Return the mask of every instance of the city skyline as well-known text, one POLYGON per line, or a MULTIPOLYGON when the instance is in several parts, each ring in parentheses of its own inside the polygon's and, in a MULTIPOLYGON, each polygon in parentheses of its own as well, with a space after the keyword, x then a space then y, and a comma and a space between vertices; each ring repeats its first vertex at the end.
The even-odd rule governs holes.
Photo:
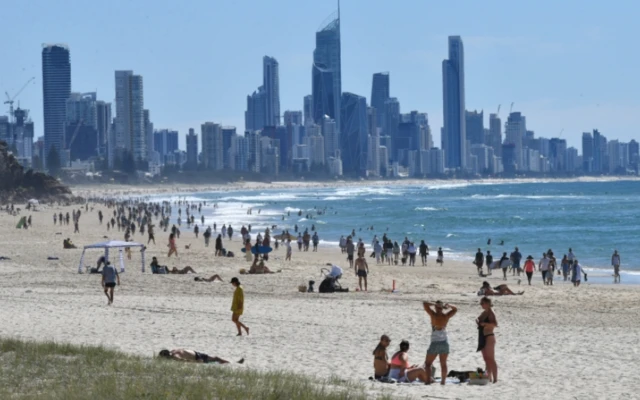
MULTIPOLYGON (((428 112, 437 144, 442 123, 440 64, 446 51, 446 37, 459 34, 465 41, 467 109, 485 110, 485 118, 502 104, 501 118, 505 120, 510 103, 515 101, 514 110, 527 115, 532 129, 539 135, 557 136, 561 130, 571 146, 580 147, 581 133, 596 128, 609 136, 627 140, 636 137, 631 116, 640 106, 632 96, 639 86, 634 80, 625 80, 638 65, 638 56, 630 54, 626 63, 605 62, 622 49, 628 40, 623 21, 613 21, 612 11, 593 5, 584 6, 585 22, 567 33, 560 27, 562 19, 573 10, 569 2, 555 8, 549 17, 550 3, 544 2, 533 7, 522 5, 530 17, 521 23, 529 27, 535 18, 544 14, 549 23, 544 33, 539 27, 522 37, 510 22, 491 30, 485 27, 509 11, 501 4, 491 4, 481 8, 471 5, 456 11, 456 19, 447 19, 447 24, 440 23, 432 14, 444 14, 451 9, 445 5, 429 5, 430 13, 424 13, 424 30, 405 23, 391 35, 363 28, 388 16, 390 26, 397 25, 400 14, 410 22, 415 17, 406 13, 408 8, 419 14, 426 6, 412 1, 399 10, 381 7, 382 2, 372 1, 365 10, 361 1, 342 4, 342 90, 369 97, 372 73, 389 70, 394 77, 390 95, 400 99, 403 111, 414 110, 428 112), (483 24, 469 24, 473 14, 483 19, 483 24)), ((122 41, 133 28, 134 17, 160 22, 167 10, 175 7, 159 1, 156 6, 143 2, 120 21, 118 34, 86 39, 87 28, 105 26, 115 11, 101 5, 104 17, 88 25, 84 20, 74 24, 53 24, 47 16, 73 13, 73 1, 56 10, 44 2, 33 10, 19 10, 15 4, 8 4, 6 29, 18 21, 33 21, 34 31, 21 33, 16 40, 8 41, 9 33, 2 35, 3 47, 15 62, 0 66, 0 89, 13 93, 32 76, 39 77, 37 57, 29 49, 48 41, 64 41, 73 49, 73 92, 97 91, 103 101, 113 102, 114 92, 109 78, 115 69, 131 69, 145 77, 146 105, 153 112, 155 126, 179 130, 182 148, 188 127, 197 128, 202 121, 213 120, 242 129, 244 106, 243 98, 261 82, 261 71, 255 66, 266 53, 280 61, 281 110, 301 110, 303 97, 311 92, 309 73, 314 34, 321 20, 335 9, 334 3, 300 6, 287 0, 271 3, 273 11, 260 4, 250 10, 240 10, 235 4, 218 7, 232 19, 242 13, 250 25, 266 17, 276 25, 262 40, 247 41, 254 27, 242 34, 221 36, 226 40, 210 42, 207 48, 224 56, 225 62, 212 68, 205 55, 199 54, 195 62, 184 56, 202 41, 193 27, 176 33, 174 38, 169 38, 152 25, 141 39, 149 43, 142 53, 122 41), (224 99, 211 99, 199 92, 227 93, 224 99), (229 79, 214 79, 216 69, 229 79), (227 50, 242 46, 244 55, 227 50), (300 35, 286 35, 283 31, 295 30, 300 35), (185 45, 186 39, 193 39, 193 45, 185 45), (191 72, 179 74, 183 67, 191 72)), ((38 137, 43 131, 41 100, 37 88, 41 83, 38 78, 18 98, 22 108, 30 109, 38 137)), ((211 13, 212 6, 200 3, 201 15, 189 4, 173 16, 179 20, 199 19, 211 13)))

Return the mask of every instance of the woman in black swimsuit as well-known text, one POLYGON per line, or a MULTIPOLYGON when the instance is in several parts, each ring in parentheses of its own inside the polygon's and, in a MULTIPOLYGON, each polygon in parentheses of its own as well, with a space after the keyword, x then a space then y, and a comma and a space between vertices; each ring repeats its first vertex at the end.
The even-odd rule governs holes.
POLYGON ((496 341, 494 333, 494 330, 498 325, 496 317, 492 309, 492 301, 487 297, 483 297, 480 302, 480 304, 484 311, 481 314, 476 321, 478 328, 478 347, 477 351, 481 351, 486 365, 485 369, 491 382, 496 383, 498 378, 498 367, 495 358, 495 347, 496 341))

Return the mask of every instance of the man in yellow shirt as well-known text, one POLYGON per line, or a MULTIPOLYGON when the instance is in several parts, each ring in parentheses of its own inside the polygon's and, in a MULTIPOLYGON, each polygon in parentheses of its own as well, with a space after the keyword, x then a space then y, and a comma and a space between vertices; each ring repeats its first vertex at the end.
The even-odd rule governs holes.
POLYGON ((243 313, 244 307, 244 296, 243 289, 240 285, 240 282, 237 277, 231 278, 231 283, 235 288, 231 309, 232 313, 232 320, 236 325, 238 332, 237 336, 242 336, 241 328, 245 329, 247 336, 249 333, 249 328, 241 322, 239 321, 240 317, 243 313))

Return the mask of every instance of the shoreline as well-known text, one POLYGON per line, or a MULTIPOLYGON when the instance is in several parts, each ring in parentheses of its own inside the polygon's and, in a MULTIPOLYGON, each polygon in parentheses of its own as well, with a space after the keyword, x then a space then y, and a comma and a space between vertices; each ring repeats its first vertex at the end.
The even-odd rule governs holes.
POLYGON ((640 177, 629 176, 621 177, 608 176, 596 177, 586 176, 571 178, 528 178, 506 179, 476 179, 472 180, 458 179, 437 180, 433 179, 364 180, 350 181, 346 180, 326 181, 274 181, 270 183, 251 181, 220 184, 160 184, 138 185, 110 184, 81 184, 68 186, 75 195, 87 198, 100 193, 110 193, 117 196, 148 196, 164 194, 180 194, 208 192, 221 192, 251 190, 329 188, 339 188, 352 186, 363 187, 370 186, 374 187, 385 186, 426 186, 433 190, 442 187, 480 185, 499 185, 537 183, 608 182, 631 181, 640 181, 640 177))

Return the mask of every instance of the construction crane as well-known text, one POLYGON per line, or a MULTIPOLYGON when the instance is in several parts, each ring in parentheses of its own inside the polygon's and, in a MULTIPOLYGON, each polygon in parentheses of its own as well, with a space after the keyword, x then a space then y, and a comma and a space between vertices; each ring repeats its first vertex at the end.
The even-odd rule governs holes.
POLYGON ((10 121, 13 122, 14 114, 14 110, 13 105, 14 101, 21 92, 26 88, 28 84, 35 80, 35 77, 31 77, 14 96, 10 96, 8 92, 5 91, 5 94, 8 100, 3 103, 5 104, 9 104, 10 108, 10 121))
POLYGON ((499 116, 500 108, 501 108, 501 104, 500 103, 497 109, 496 116, 499 116))
POLYGON ((510 108, 510 112, 509 113, 511 114, 513 109, 514 103, 515 102, 512 102, 510 108))

